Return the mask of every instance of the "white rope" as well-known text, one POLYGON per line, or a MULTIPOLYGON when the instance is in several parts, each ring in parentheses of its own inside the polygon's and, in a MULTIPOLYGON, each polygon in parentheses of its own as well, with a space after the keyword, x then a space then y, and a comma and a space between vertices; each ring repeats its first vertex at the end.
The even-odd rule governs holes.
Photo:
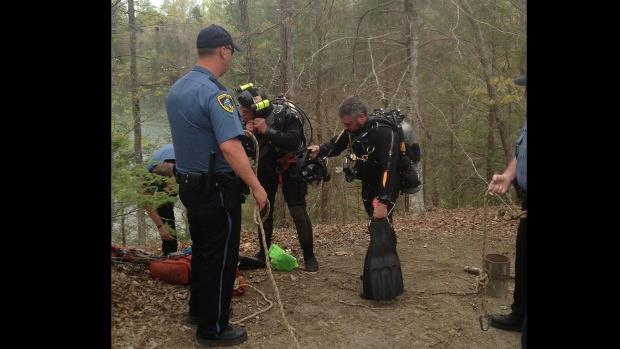
MULTIPOLYGON (((261 239, 265 253, 266 268, 275 291, 277 301, 282 319, 285 326, 293 340, 296 348, 300 348, 299 343, 294 333, 294 330, 286 318, 277 284, 273 275, 270 260, 268 254, 268 249, 265 236, 263 224, 264 220, 268 217, 270 209, 270 204, 267 200, 267 208, 264 217, 261 218, 260 209, 258 205, 255 207, 254 218, 255 223, 259 226, 261 239)), ((259 155, 259 147, 258 142, 252 133, 246 130, 245 131, 246 135, 253 140, 255 147, 255 162, 254 171, 256 175, 258 171, 259 155)))

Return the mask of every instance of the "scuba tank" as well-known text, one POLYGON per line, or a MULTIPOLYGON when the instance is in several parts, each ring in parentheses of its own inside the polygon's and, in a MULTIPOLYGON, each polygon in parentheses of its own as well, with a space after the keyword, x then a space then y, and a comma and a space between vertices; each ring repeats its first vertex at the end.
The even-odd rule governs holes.
POLYGON ((400 161, 398 169, 400 176, 400 184, 399 186, 401 194, 412 194, 418 192, 421 188, 421 182, 418 174, 417 165, 421 158, 421 153, 419 145, 416 141, 412 126, 404 114, 402 114, 398 108, 387 112, 382 109, 376 109, 369 114, 370 122, 376 122, 378 128, 382 125, 390 127, 398 133, 400 161))

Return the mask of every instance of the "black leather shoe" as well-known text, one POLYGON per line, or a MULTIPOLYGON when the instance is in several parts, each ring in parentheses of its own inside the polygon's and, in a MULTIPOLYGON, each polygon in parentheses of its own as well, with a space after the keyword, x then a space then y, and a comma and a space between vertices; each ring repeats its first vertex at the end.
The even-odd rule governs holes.
POLYGON ((514 331, 520 332, 522 327, 523 321, 523 317, 513 313, 506 315, 489 315, 489 325, 496 328, 505 330, 514 331))
POLYGON ((311 257, 306 260, 304 260, 305 271, 310 272, 317 272, 319 267, 317 259, 315 257, 311 257))
POLYGON ((196 343, 198 347, 202 348, 207 347, 228 346, 232 346, 240 344, 247 340, 247 333, 245 329, 240 327, 234 327, 230 325, 222 332, 218 335, 210 336, 207 337, 196 334, 196 343))

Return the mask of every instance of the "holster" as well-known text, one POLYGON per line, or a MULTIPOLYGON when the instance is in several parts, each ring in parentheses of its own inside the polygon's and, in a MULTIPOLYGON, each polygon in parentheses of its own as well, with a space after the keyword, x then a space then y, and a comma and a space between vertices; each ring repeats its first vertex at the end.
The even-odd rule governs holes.
POLYGON ((186 173, 188 174, 182 173, 177 173, 176 178, 177 183, 181 186, 190 191, 197 193, 205 193, 207 180, 207 175, 203 173, 193 172, 186 173))
POLYGON ((249 188, 242 180, 233 173, 216 173, 215 178, 215 186, 222 197, 224 206, 226 210, 231 211, 240 205, 245 202, 245 198, 249 193, 249 188))

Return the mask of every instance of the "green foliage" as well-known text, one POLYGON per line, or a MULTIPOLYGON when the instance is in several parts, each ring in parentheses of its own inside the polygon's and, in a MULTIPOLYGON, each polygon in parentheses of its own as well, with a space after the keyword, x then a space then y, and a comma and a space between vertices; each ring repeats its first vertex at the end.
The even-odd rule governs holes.
POLYGON ((175 194, 178 190, 177 185, 173 178, 168 178, 153 174, 148 172, 144 166, 135 164, 133 160, 133 150, 127 135, 113 130, 112 139, 112 195, 114 204, 127 205, 136 205, 142 207, 148 207, 155 208, 165 203, 176 201, 168 194, 175 194))
MULTIPOLYGON (((315 1, 293 0, 293 67, 295 78, 295 102, 307 112, 315 129, 315 141, 320 121, 324 140, 332 137, 340 129, 337 108, 346 96, 358 92, 371 109, 380 106, 382 93, 396 106, 412 117, 417 127, 421 127, 420 118, 426 130, 420 128, 418 136, 423 146, 423 162, 427 172, 424 178, 424 191, 427 196, 435 183, 442 205, 478 205, 485 185, 475 173, 472 164, 485 177, 489 158, 492 172, 502 171, 506 163, 498 131, 489 129, 488 114, 493 102, 489 95, 476 45, 477 37, 467 14, 448 1, 413 1, 418 16, 414 26, 419 36, 418 51, 419 59, 417 83, 420 115, 415 117, 410 109, 409 75, 402 76, 408 68, 406 20, 402 1, 376 8, 385 2, 371 0, 339 0, 319 2, 321 25, 316 27, 315 1), (372 41, 376 78, 373 73, 368 50, 367 37, 380 37, 372 41), (494 149, 486 149, 489 132, 494 136, 494 149), (320 76, 321 91, 316 95, 316 73, 320 76), (319 39, 324 47, 319 56, 319 39)), ((165 109, 165 96, 174 82, 190 70, 195 61, 195 39, 199 30, 213 23, 224 26, 243 49, 238 0, 165 0, 160 9, 145 1, 137 1, 139 96, 142 120, 143 154, 150 154, 158 147, 171 141, 165 109)), ((482 0, 476 2, 470 1, 475 22, 479 24, 490 54, 493 69, 491 81, 498 93, 501 121, 506 125, 511 147, 525 120, 525 101, 522 88, 514 86, 512 79, 526 70, 525 19, 519 10, 520 3, 509 0, 482 0)), ((153 195, 142 195, 142 186, 149 175, 142 166, 133 164, 133 129, 129 69, 129 36, 125 3, 121 2, 111 11, 113 160, 113 198, 116 205, 153 205, 170 199, 163 191, 155 191, 153 195)), ((253 0, 248 3, 255 81, 265 87, 271 96, 283 93, 280 73, 282 20, 277 0, 253 0)), ((236 52, 231 69, 219 80, 230 88, 246 81, 245 52, 236 52)), ((318 190, 313 187, 307 197, 313 220, 318 216, 318 190)), ((358 192, 348 189, 351 217, 365 215, 355 199, 358 192)), ((251 225, 251 203, 244 206, 244 225, 251 225)), ((334 205, 342 203, 332 197, 334 205)))

